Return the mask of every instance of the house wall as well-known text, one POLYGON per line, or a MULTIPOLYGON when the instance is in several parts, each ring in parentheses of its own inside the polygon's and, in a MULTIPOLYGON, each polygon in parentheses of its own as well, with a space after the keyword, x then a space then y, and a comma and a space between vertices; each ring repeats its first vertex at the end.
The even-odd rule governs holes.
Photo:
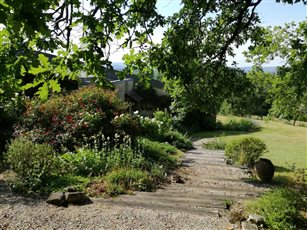
POLYGON ((134 80, 132 79, 126 79, 122 80, 116 80, 111 82, 114 86, 117 94, 119 98, 123 101, 125 100, 125 94, 128 92, 132 91, 134 83, 134 80))

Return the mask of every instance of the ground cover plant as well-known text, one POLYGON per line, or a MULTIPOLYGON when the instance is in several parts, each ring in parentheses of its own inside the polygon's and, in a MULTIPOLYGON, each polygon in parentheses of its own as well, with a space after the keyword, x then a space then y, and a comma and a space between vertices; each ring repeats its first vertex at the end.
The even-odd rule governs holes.
POLYGON ((176 148, 166 143, 162 143, 143 138, 138 138, 134 144, 131 143, 131 139, 127 136, 124 142, 119 139, 107 139, 96 141, 99 145, 92 147, 86 146, 79 148, 74 152, 69 152, 62 154, 56 153, 52 146, 45 144, 38 144, 24 138, 17 138, 8 146, 8 150, 5 154, 5 161, 16 174, 15 180, 11 180, 13 189, 18 192, 27 193, 47 192, 61 190, 68 186, 72 186, 86 190, 87 188, 92 186, 91 181, 101 180, 101 186, 103 185, 105 189, 100 194, 96 192, 95 195, 116 195, 129 192, 133 190, 148 191, 157 188, 158 185, 165 180, 165 174, 170 170, 175 168, 179 165, 182 152, 176 148), (103 148, 99 147, 104 140, 103 148))
POLYGON ((293 189, 285 188, 278 188, 264 194, 258 199, 246 202, 245 206, 248 213, 255 213, 261 215, 265 218, 265 222, 269 229, 276 230, 306 229, 307 225, 307 221, 302 215, 302 213, 307 211, 306 208, 306 201, 303 200, 304 195, 293 189))
POLYGON ((224 135, 219 135, 218 137, 214 137, 214 139, 203 143, 203 147, 207 149, 216 150, 224 150, 226 146, 226 143, 224 139, 224 135))

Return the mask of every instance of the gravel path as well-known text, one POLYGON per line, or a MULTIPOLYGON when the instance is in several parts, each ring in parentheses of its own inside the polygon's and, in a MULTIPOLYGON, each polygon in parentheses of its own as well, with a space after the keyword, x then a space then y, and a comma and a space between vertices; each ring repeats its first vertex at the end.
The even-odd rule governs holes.
POLYGON ((256 196, 269 188, 248 182, 248 177, 243 170, 236 167, 229 166, 224 163, 224 155, 222 151, 203 150, 201 146, 202 140, 193 142, 195 149, 187 152, 183 160, 183 166, 178 170, 178 174, 184 179, 185 183, 173 183, 164 187, 153 193, 145 192, 138 192, 133 195, 126 195, 113 199, 92 198, 93 204, 81 206, 70 206, 66 208, 61 208, 46 204, 44 200, 16 196, 7 191, 3 185, 3 181, 0 176, 0 230, 5 229, 211 229, 227 229, 227 219, 221 214, 225 208, 225 200, 238 201, 256 196))

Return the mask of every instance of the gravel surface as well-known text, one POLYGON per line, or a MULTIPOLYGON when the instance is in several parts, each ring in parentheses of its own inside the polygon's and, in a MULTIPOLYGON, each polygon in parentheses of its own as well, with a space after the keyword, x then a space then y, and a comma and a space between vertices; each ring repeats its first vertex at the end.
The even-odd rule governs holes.
POLYGON ((4 179, 0 177, 0 230, 5 229, 205 229, 227 229, 228 223, 225 217, 221 214, 224 210, 223 201, 228 200, 238 201, 257 196, 262 192, 269 189, 269 187, 251 183, 247 180, 248 176, 242 169, 225 165, 223 151, 202 150, 201 146, 202 140, 194 142, 195 149, 187 152, 183 161, 183 165, 177 172, 186 183, 172 183, 152 193, 138 192, 133 195, 127 195, 112 199, 92 198, 93 203, 81 206, 57 207, 47 204, 44 199, 19 197, 6 190, 3 184, 4 179))

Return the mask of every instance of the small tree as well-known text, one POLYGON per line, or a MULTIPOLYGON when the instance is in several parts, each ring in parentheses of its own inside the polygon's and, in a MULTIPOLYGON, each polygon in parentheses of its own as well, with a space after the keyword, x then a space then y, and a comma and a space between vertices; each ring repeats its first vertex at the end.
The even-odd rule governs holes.
POLYGON ((270 112, 272 115, 290 120, 293 119, 293 126, 301 114, 307 114, 307 93, 306 89, 307 85, 307 46, 306 42, 307 38, 307 22, 306 20, 297 24, 293 23, 287 24, 284 27, 264 28, 260 37, 256 38, 257 42, 246 55, 249 61, 251 61, 258 66, 275 57, 281 57, 285 62, 285 64, 279 68, 271 91, 273 102, 270 112))

